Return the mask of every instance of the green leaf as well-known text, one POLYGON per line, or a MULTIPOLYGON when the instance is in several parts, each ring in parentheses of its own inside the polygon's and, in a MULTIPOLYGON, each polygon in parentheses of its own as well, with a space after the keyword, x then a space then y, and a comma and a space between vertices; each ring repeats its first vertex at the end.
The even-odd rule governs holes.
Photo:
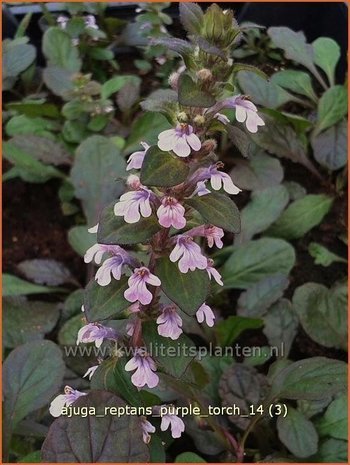
POLYGON ((264 117, 265 126, 259 129, 259 132, 253 136, 254 142, 260 147, 272 154, 289 159, 294 162, 302 164, 318 177, 320 176, 318 172, 310 161, 307 154, 307 150, 304 139, 298 135, 291 125, 282 124, 275 119, 268 116, 264 117))
POLYGON ((312 135, 311 141, 314 158, 324 167, 330 170, 337 170, 345 166, 347 162, 347 121, 342 121, 337 124, 320 133, 312 135))
POLYGON ((84 296, 84 312, 86 317, 89 322, 95 322, 118 316, 131 304, 124 297, 124 293, 128 286, 127 281, 129 280, 124 276, 118 281, 114 280, 107 286, 100 286, 93 278, 89 283, 86 288, 84 296))
POLYGON ((334 85, 335 75, 336 66, 339 60, 341 54, 339 45, 332 39, 327 37, 320 37, 313 42, 312 45, 314 53, 314 60, 315 64, 321 68, 326 74, 331 85, 334 85))
POLYGON ((30 453, 20 459, 21 461, 21 463, 41 463, 41 451, 39 450, 30 453))
POLYGON ((234 184, 245 190, 261 190, 280 184, 283 179, 283 169, 279 160, 268 155, 262 152, 260 152, 249 160, 235 160, 235 166, 230 174, 233 180, 234 184))
POLYGON ((283 348, 283 356, 287 357, 291 348, 295 335, 296 337, 298 326, 298 319, 293 309, 290 301, 286 299, 281 299, 272 306, 264 317, 264 321, 265 325, 263 331, 268 339, 270 346, 274 347, 283 348))
POLYGON ((13 110, 19 113, 31 118, 40 117, 46 117, 55 119, 60 117, 60 113, 58 108, 56 105, 49 103, 42 103, 42 101, 31 101, 30 103, 14 102, 6 104, 6 109, 13 110))
POLYGON ((322 418, 317 423, 317 431, 321 437, 326 436, 330 436, 334 438, 339 439, 347 440, 348 436, 348 414, 347 416, 348 408, 347 398, 344 394, 333 401, 328 407, 322 418))
POLYGON ((58 27, 51 27, 44 33, 42 45, 43 52, 50 65, 59 67, 72 72, 79 72, 82 63, 79 57, 78 49, 72 45, 72 41, 70 35, 58 27))
POLYGON ((315 357, 294 362, 277 373, 271 380, 272 383, 270 397, 277 398, 316 400, 325 398, 346 391, 347 379, 347 366, 344 362, 324 357, 315 357))
POLYGON ((294 97, 282 88, 273 82, 272 80, 268 81, 264 78, 256 74, 249 71, 240 71, 237 75, 238 83, 244 94, 246 94, 250 96, 254 102, 268 108, 277 108, 294 99, 294 97))
POLYGON ((106 100, 107 99, 113 94, 117 92, 128 83, 133 82, 137 83, 141 80, 138 76, 130 75, 123 75, 121 76, 117 76, 112 78, 107 81, 102 85, 101 94, 102 99, 106 100))
POLYGON ((237 311, 238 315, 249 317, 259 317, 263 315, 269 307, 281 297, 286 289, 289 285, 289 281, 287 277, 283 275, 276 275, 274 276, 269 276, 265 278, 248 288, 248 290, 242 293, 239 298, 237 304, 238 306, 237 311))
POLYGON ((347 113, 348 102, 348 97, 346 88, 340 85, 336 85, 327 90, 322 96, 319 101, 318 106, 318 111, 317 122, 315 132, 317 134, 326 129, 334 125, 340 121, 345 117, 347 113))
POLYGON ((167 257, 161 257, 156 262, 156 266, 155 273, 161 281, 161 287, 165 294, 174 302, 186 313, 190 315, 194 315, 198 309, 206 300, 209 290, 209 280, 206 270, 200 270, 190 271, 187 273, 182 273, 180 272, 176 263, 172 263, 167 257))
POLYGON ((286 181, 282 184, 287 188, 290 198, 290 200, 295 201, 293 200, 298 200, 304 197, 307 193, 306 189, 300 184, 298 182, 292 181, 286 181))
POLYGON ((281 441, 289 450, 293 455, 299 458, 306 458, 316 453, 318 448, 318 436, 315 428, 311 421, 304 417, 304 415, 297 410, 291 407, 288 407, 288 412, 285 417, 279 416, 277 420, 277 429, 279 438, 281 441))
POLYGON ((37 183, 41 183, 45 182, 51 178, 65 178, 64 174, 52 166, 46 165, 33 158, 26 152, 20 149, 11 142, 5 142, 3 145, 3 156, 14 165, 18 172, 18 174, 24 181, 37 183))
POLYGON ((164 372, 177 379, 181 379, 196 355, 196 348, 194 344, 186 335, 182 334, 180 336, 176 341, 159 335, 157 331, 157 325, 153 322, 147 322, 142 324, 142 334, 148 351, 154 359, 161 367, 164 372))
POLYGON ((61 346, 75 346, 77 338, 78 331, 80 330, 83 325, 83 313, 76 315, 71 318, 64 323, 60 329, 58 335, 58 341, 61 346))
POLYGON ((15 145, 18 149, 22 150, 35 159, 41 161, 46 164, 55 165, 71 164, 72 158, 63 145, 58 142, 45 137, 26 134, 21 135, 17 134, 10 141, 10 143, 15 145))
POLYGON ((314 91, 310 75, 305 72, 301 71, 293 70, 283 70, 274 74, 271 78, 272 82, 287 90, 307 97, 317 104, 318 98, 314 91))
POLYGON ((240 334, 246 330, 257 329, 263 327, 263 320, 255 318, 250 318, 239 316, 231 316, 226 319, 216 324, 215 330, 217 337, 219 343, 222 347, 229 346, 240 336, 240 334))
POLYGON ((141 217, 136 226, 134 224, 126 223, 123 217, 115 216, 114 211, 114 203, 108 206, 102 211, 99 222, 98 233, 97 240, 98 238, 98 243, 105 244, 110 244, 114 245, 118 244, 127 245, 147 242, 152 236, 158 232, 161 228, 155 216, 153 215, 147 218, 141 217))
POLYGON ((251 141, 249 137, 245 132, 238 128, 238 127, 227 124, 226 129, 228 136, 233 144, 237 147, 243 157, 249 157, 250 153, 251 145, 251 141))
POLYGON ((227 195, 211 192, 210 194, 186 200, 186 204, 190 206, 199 212, 206 222, 222 228, 230 232, 239 233, 241 228, 239 211, 235 204, 227 195))
POLYGON ((124 188, 122 181, 117 181, 125 172, 125 161, 116 145, 107 138, 99 135, 94 135, 85 140, 78 148, 76 154, 73 167, 71 171, 71 181, 75 188, 76 195, 81 201, 89 224, 94 224, 98 221, 99 215, 104 207, 121 194, 124 188))
POLYGON ((62 291, 61 289, 44 286, 40 286, 35 284, 30 283, 10 274, 4 273, 2 277, 3 293, 3 297, 10 296, 14 296, 34 294, 40 294, 56 292, 62 291))
POLYGON ((96 243, 96 234, 92 234, 88 232, 88 226, 73 226, 68 232, 68 241, 73 250, 79 254, 80 256, 84 257, 85 253, 90 247, 96 243))
POLYGON ((171 187, 180 184, 186 180, 189 172, 189 166, 184 161, 168 152, 161 151, 157 146, 152 146, 147 151, 142 165, 140 179, 143 184, 148 186, 165 187, 171 187))
POLYGON ((73 277, 67 267, 62 263, 52 259, 34 259, 22 261, 18 265, 18 269, 23 273, 26 278, 38 284, 43 284, 51 286, 57 286, 72 281, 73 277))
POLYGON ((194 3, 180 3, 179 6, 180 20, 183 27, 188 33, 193 34, 200 34, 203 18, 203 12, 200 6, 194 3))
POLYGON ((229 288, 248 289, 251 285, 256 283, 269 276, 279 275, 283 274, 287 276, 295 263, 295 252, 293 247, 287 242, 281 239, 267 238, 262 238, 257 240, 253 240, 243 245, 236 249, 225 263, 222 269, 222 275, 225 287, 229 288))
POLYGON ((245 71, 256 74, 257 75, 266 80, 268 80, 268 76, 266 75, 264 71, 255 66, 244 63, 234 63, 233 66, 232 71, 233 73, 237 73, 241 71, 245 71))
POLYGON ((116 463, 125 462, 149 462, 149 453, 147 445, 143 442, 140 420, 136 415, 125 415, 117 416, 107 412, 111 409, 126 409, 126 403, 112 393, 100 390, 91 391, 87 396, 80 397, 73 405, 78 408, 87 407, 88 411, 94 408, 97 414, 84 417, 80 415, 74 415, 70 418, 62 416, 53 422, 42 448, 42 460, 49 463, 66 461, 83 463, 112 462, 116 463))
POLYGON ((55 326, 59 317, 59 311, 57 305, 53 303, 29 301, 24 298, 4 298, 3 325, 4 323, 3 342, 5 347, 12 348, 16 347, 27 342, 39 339, 43 339, 45 334, 49 333, 55 326))
POLYGON ((239 235, 235 236, 235 244, 241 244, 250 240, 253 236, 262 232, 268 228, 273 223, 277 220, 287 205, 289 200, 289 195, 287 190, 283 185, 280 185, 253 192, 249 203, 245 206, 241 212, 241 231, 239 235), (260 212, 264 212, 263 216, 260 212))
POLYGON ((259 374, 255 368, 247 365, 239 364, 234 364, 225 371, 220 380, 219 387, 219 393, 222 400, 222 405, 227 407, 238 406, 240 410, 240 415, 234 413, 227 417, 234 425, 243 430, 247 428, 250 422, 249 413, 252 406, 258 406, 265 395, 267 384, 266 379, 263 375, 259 374))
POLYGON ((301 325, 305 331, 315 342, 326 347, 330 347, 347 349, 347 287, 345 284, 336 286, 330 289, 320 284, 314 283, 306 283, 296 289, 293 298, 293 306, 300 320, 301 325))
MULTIPOLYGON (((206 461, 201 457, 195 453, 191 452, 181 452, 175 459, 175 463, 206 463, 206 461)), ((179 5, 183 5, 185 4, 181 4, 179 5)))
POLYGON ((348 457, 348 442, 331 438, 322 443, 317 454, 314 458, 315 462, 328 463, 347 463, 348 457))
POLYGON ((200 89, 199 84, 194 82, 189 75, 181 74, 179 80, 178 89, 179 103, 184 106, 206 108, 213 106, 215 103, 215 98, 208 91, 200 89))
POLYGON ((286 58, 302 65, 306 67, 320 82, 324 83, 317 70, 314 63, 314 51, 312 45, 307 43, 303 32, 296 32, 286 27, 270 27, 267 32, 275 46, 284 50, 286 58))
POLYGON ((54 94, 59 96, 66 100, 69 98, 70 94, 74 89, 72 78, 74 73, 73 72, 58 66, 49 65, 48 67, 43 70, 43 78, 44 82, 48 89, 52 91, 54 94))
POLYGON ((65 300, 63 304, 62 311, 62 319, 66 320, 74 315, 75 315, 79 314, 81 317, 81 307, 83 303, 83 299, 84 293, 83 289, 78 289, 69 294, 68 296, 65 300))
POLYGON ((331 252, 327 248, 320 244, 315 242, 309 243, 308 251, 311 256, 315 259, 314 262, 316 265, 320 265, 326 267, 330 266, 332 263, 336 262, 343 263, 347 263, 347 260, 331 252))
POLYGON ((321 194, 311 194, 305 196, 302 198, 291 203, 287 209, 282 214, 278 220, 266 232, 269 236, 280 237, 286 239, 297 239, 303 236, 309 231, 320 223, 331 208, 333 203, 333 199, 327 195, 321 194))
POLYGON ((9 137, 13 136, 22 135, 33 135, 45 137, 49 138, 53 138, 53 136, 50 132, 59 128, 55 122, 39 117, 32 118, 25 115, 16 115, 9 120, 6 125, 6 132, 9 137))
POLYGON ((171 128, 170 124, 165 117, 165 116, 159 113, 148 112, 135 119, 132 125, 130 135, 127 141, 125 149, 124 148, 125 153, 130 153, 136 150, 140 150, 140 141, 146 141, 150 145, 157 144, 158 138, 159 133, 163 131, 171 128))
POLYGON ((11 352, 4 362, 3 373, 4 419, 7 425, 6 432, 4 437, 5 447, 5 451, 15 426, 30 413, 46 405, 61 386, 65 369, 60 349, 51 341, 35 341, 20 346, 11 352))
POLYGON ((17 77, 21 73, 28 68, 35 59, 36 55, 36 50, 34 46, 26 43, 21 43, 17 40, 8 40, 3 41, 3 62, 2 60, 3 79, 11 77, 17 77))

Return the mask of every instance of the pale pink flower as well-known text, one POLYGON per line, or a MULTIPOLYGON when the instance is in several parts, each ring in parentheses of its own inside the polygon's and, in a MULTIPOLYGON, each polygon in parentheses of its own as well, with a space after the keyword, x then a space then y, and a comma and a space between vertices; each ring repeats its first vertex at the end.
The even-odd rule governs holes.
POLYGON ((170 339, 175 340, 179 338, 183 331, 181 328, 182 326, 182 319, 177 313, 175 308, 171 306, 166 306, 163 310, 161 314, 156 321, 158 324, 158 334, 162 336, 172 338, 170 339))
POLYGON ((150 388, 153 388, 158 385, 159 381, 159 376, 155 373, 156 369, 156 365, 153 359, 146 353, 141 349, 137 349, 137 350, 133 358, 132 358, 126 363, 125 368, 126 371, 131 371, 136 370, 131 377, 131 381, 136 387, 141 388, 146 385, 150 388))
POLYGON ((225 125, 229 123, 230 123, 230 122, 229 118, 225 115, 220 113, 216 113, 214 116, 214 118, 221 122, 221 123, 225 125))
POLYGON ((107 259, 98 270, 95 275, 95 279, 99 285, 103 286, 107 286, 111 281, 111 275, 115 280, 120 280, 122 273, 123 266, 127 264, 131 265, 135 265, 136 261, 125 251, 121 247, 118 253, 112 257, 107 259))
POLYGON ((76 344, 83 343, 89 343, 94 342, 96 347, 98 348, 103 344, 104 339, 117 340, 117 334, 115 330, 111 328, 102 325, 98 323, 89 323, 81 328, 78 333, 77 338, 76 344))
POLYGON ((140 169, 142 166, 145 155, 150 146, 145 142, 140 142, 144 149, 143 151, 137 151, 131 154, 128 159, 127 163, 127 167, 126 170, 128 171, 132 169, 140 169))
POLYGON ((169 427, 170 425, 171 433, 171 434, 173 438, 180 438, 185 429, 185 425, 182 419, 175 415, 168 414, 164 414, 166 415, 162 416, 160 429, 162 430, 160 431, 166 431, 169 427))
POLYGON ((146 418, 147 417, 141 417, 141 426, 143 438, 144 443, 148 444, 150 442, 151 438, 151 433, 154 433, 156 429, 155 428, 146 418))
POLYGON ((197 184, 196 188, 193 194, 194 195, 203 196, 209 194, 210 194, 211 191, 210 190, 206 188, 206 182, 204 181, 198 181, 197 184))
POLYGON ((208 326, 211 327, 214 325, 215 316, 212 310, 209 306, 204 303, 204 304, 200 305, 202 306, 197 310, 196 315, 197 320, 199 323, 203 323, 205 321, 208 326))
POLYGON ((128 281, 129 288, 124 292, 124 297, 130 302, 135 302, 138 300, 142 305, 146 305, 150 303, 153 297, 151 292, 147 289, 146 284, 149 284, 153 286, 160 286, 161 282, 159 278, 151 273, 147 267, 135 268, 134 272, 128 281))
POLYGON ((64 394, 59 395, 51 402, 49 410, 50 414, 55 417, 59 417, 62 413, 62 409, 69 406, 75 402, 79 397, 87 395, 87 394, 74 389, 69 386, 65 386, 64 390, 64 394))
POLYGON ((99 28, 97 24, 96 23, 96 18, 92 15, 88 15, 84 17, 85 22, 85 26, 88 27, 98 30, 99 28))
POLYGON ((185 214, 185 209, 174 197, 167 196, 162 199, 162 203, 158 209, 157 214, 159 221, 160 225, 166 228, 170 228, 172 226, 177 229, 181 229, 185 227, 186 223, 185 214))
POLYGON ((209 168, 210 180, 211 185, 214 190, 219 190, 223 187, 226 192, 232 195, 238 194, 242 190, 235 186, 230 176, 226 173, 218 170, 215 165, 209 168))
POLYGON ((131 191, 124 194, 120 197, 120 201, 114 205, 114 212, 116 216, 123 216, 126 223, 136 223, 140 220, 141 214, 144 218, 151 216, 152 212, 150 201, 152 193, 151 191, 145 188, 141 188, 136 191, 131 191))
POLYGON ((56 22, 61 29, 66 29, 67 24, 70 18, 66 16, 62 15, 61 15, 57 17, 56 22))
POLYGON ((223 286, 223 283, 222 278, 219 272, 213 267, 213 263, 214 263, 212 259, 208 259, 208 264, 206 269, 210 279, 211 279, 212 276, 216 282, 221 286, 223 286))
POLYGON ((84 261, 85 263, 89 263, 93 261, 97 264, 100 265, 104 254, 107 253, 114 254, 112 255, 117 255, 125 252, 120 246, 116 245, 111 245, 99 244, 97 243, 90 247, 86 252, 84 256, 84 261))
POLYGON ((137 175, 133 174, 132 174, 130 175, 129 175, 126 181, 127 186, 131 189, 133 190, 137 190, 144 187, 145 186, 142 186, 140 179, 137 175))
POLYGON ((83 378, 88 377, 90 381, 92 377, 99 366, 100 365, 95 365, 97 366, 93 366, 89 368, 88 369, 84 375, 83 374, 83 378))
POLYGON ((200 246, 193 241, 193 238, 187 235, 178 235, 176 245, 170 255, 170 259, 173 263, 179 260, 178 264, 179 270, 183 273, 187 273, 189 270, 194 271, 196 268, 201 269, 206 269, 207 265, 207 258, 202 255, 200 246))
POLYGON ((158 146, 161 150, 166 151, 172 150, 177 155, 180 157, 189 157, 192 148, 195 152, 201 149, 201 142, 197 135, 193 131, 193 126, 186 124, 178 124, 175 129, 166 130, 160 133, 158 137, 158 146))
POLYGON ((215 242, 216 247, 221 248, 223 247, 222 237, 225 235, 223 229, 212 225, 204 225, 193 228, 185 233, 193 237, 198 236, 206 237, 209 248, 213 248, 215 242))

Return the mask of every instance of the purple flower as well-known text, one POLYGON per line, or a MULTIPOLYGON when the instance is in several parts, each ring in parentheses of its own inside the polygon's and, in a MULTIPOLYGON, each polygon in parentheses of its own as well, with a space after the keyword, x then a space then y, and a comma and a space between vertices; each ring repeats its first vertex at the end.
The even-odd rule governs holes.
POLYGON ((64 394, 58 396, 51 402, 49 410, 50 414, 55 417, 59 417, 62 413, 62 409, 66 406, 67 407, 74 403, 79 397, 87 395, 87 394, 74 389, 69 386, 65 386, 64 390, 64 394))
POLYGON ((170 425, 171 433, 172 437, 175 438, 179 438, 184 431, 185 429, 185 425, 182 419, 175 415, 167 414, 166 414, 162 416, 160 429, 162 430, 160 431, 166 431, 170 425))
POLYGON ((212 310, 209 306, 204 303, 204 304, 200 305, 202 306, 197 310, 196 315, 197 320, 199 323, 203 323, 205 321, 208 326, 211 327, 214 325, 215 316, 212 310))
POLYGON ((84 17, 85 22, 85 26, 88 27, 99 30, 97 23, 96 25, 96 18, 92 15, 88 15, 84 17))
POLYGON ((194 271, 196 268, 201 269, 206 269, 207 265, 207 258, 202 255, 200 246, 194 242, 193 243, 193 238, 187 235, 177 235, 177 241, 176 245, 172 251, 170 255, 170 259, 173 263, 179 260, 178 264, 179 270, 183 273, 187 273, 189 270, 194 271))
POLYGON ((218 170, 215 165, 209 168, 210 180, 211 185, 214 190, 220 190, 222 186, 224 190, 228 193, 234 195, 238 194, 242 190, 235 186, 231 178, 228 174, 218 170))
POLYGON ((145 155, 150 146, 146 143, 145 142, 141 142, 142 147, 143 146, 144 150, 142 151, 137 151, 131 154, 128 159, 127 163, 127 167, 126 170, 128 171, 132 169, 140 169, 142 166, 145 155))
POLYGON ((181 229, 185 227, 186 223, 186 220, 184 216, 185 212, 185 208, 174 198, 169 196, 167 196, 162 199, 162 205, 158 208, 157 213, 160 225, 166 228, 168 228, 172 226, 177 229, 181 229))
POLYGON ((152 210, 150 200, 152 193, 151 191, 145 188, 140 188, 139 190, 127 192, 121 196, 119 202, 115 204, 114 211, 115 215, 124 217, 125 222, 132 224, 133 223, 137 223, 140 219, 141 214, 144 218, 151 216, 152 210))
POLYGON ((181 330, 182 324, 182 319, 177 313, 175 308, 171 306, 166 306, 163 310, 161 314, 156 321, 158 324, 158 334, 165 337, 169 337, 173 340, 177 340, 183 331, 181 330))
POLYGON ((156 370, 156 365, 153 359, 146 353, 141 349, 137 349, 137 350, 133 358, 128 361, 125 366, 125 371, 131 371, 136 370, 131 377, 131 381, 136 387, 141 388, 146 385, 150 388, 153 388, 159 384, 159 378, 155 372, 156 370))
POLYGON ((261 117, 258 115, 256 106, 251 102, 239 94, 238 96, 231 97, 217 103, 210 111, 215 112, 223 108, 235 108, 236 112, 236 118, 238 122, 245 122, 248 130, 252 133, 256 133, 259 126, 264 126, 265 124, 261 117))
POLYGON ((215 118, 223 124, 225 125, 229 123, 230 123, 230 122, 229 118, 225 115, 220 113, 216 113, 214 116, 214 118, 215 118))
POLYGON ((222 278, 219 272, 213 267, 213 263, 214 263, 212 259, 208 259, 208 264, 206 269, 210 279, 211 279, 212 276, 216 282, 220 285, 223 286, 223 283, 222 278))
POLYGON ((143 438, 144 443, 148 444, 150 442, 151 438, 151 437, 150 433, 154 433, 155 431, 155 427, 145 418, 147 417, 142 416, 141 419, 141 426, 142 430, 143 438))
POLYGON ((138 300, 142 305, 146 305, 150 303, 153 297, 151 292, 147 289, 146 284, 149 284, 155 286, 160 286, 161 282, 159 278, 151 273, 147 267, 141 267, 135 269, 133 275, 129 278, 128 283, 129 287, 124 293, 124 297, 130 302, 135 302, 138 300))
POLYGON ((224 232, 221 228, 211 225, 204 225, 193 228, 185 233, 193 237, 197 236, 201 236, 206 238, 209 247, 212 248, 215 242, 216 247, 221 248, 223 247, 222 237, 224 236, 224 232))
MULTIPOLYGON (((120 280, 122 272, 122 269, 125 264, 135 265, 136 261, 123 249, 120 246, 119 249, 115 249, 114 256, 104 261, 102 265, 96 273, 95 278, 99 285, 103 286, 107 286, 111 281, 111 274, 116 280, 120 280)), ((117 245, 113 247, 118 247, 117 245)))
POLYGON ((81 328, 78 333, 77 339, 76 343, 89 343, 94 342, 96 347, 99 348, 102 344, 104 339, 117 340, 117 334, 115 330, 111 328, 102 325, 98 323, 89 323, 81 328))
POLYGON ((83 374, 83 378, 88 377, 90 381, 92 377, 99 366, 100 365, 95 365, 97 366, 93 366, 89 368, 88 369, 84 375, 83 374))
POLYGON ((195 152, 201 149, 201 142, 197 135, 193 131, 193 126, 186 124, 178 124, 175 129, 166 130, 159 134, 158 139, 158 146, 161 150, 166 151, 172 150, 177 155, 180 157, 189 157, 192 148, 195 152))
POLYGON ((197 184, 196 188, 193 194, 194 195, 203 196, 209 194, 210 194, 211 191, 210 190, 206 188, 206 182, 204 181, 198 181, 197 184))

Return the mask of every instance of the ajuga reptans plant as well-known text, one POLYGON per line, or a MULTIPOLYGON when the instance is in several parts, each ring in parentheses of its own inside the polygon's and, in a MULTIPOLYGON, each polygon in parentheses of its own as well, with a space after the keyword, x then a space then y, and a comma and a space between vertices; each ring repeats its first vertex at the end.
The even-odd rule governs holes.
MULTIPOLYGON (((238 195, 240 190, 225 171, 223 163, 219 161, 215 136, 225 131, 243 153, 248 139, 246 131, 254 134, 264 122, 247 96, 235 94, 235 74, 242 68, 229 58, 232 49, 239 42, 241 33, 231 11, 223 11, 216 5, 209 6, 205 14, 196 4, 180 4, 181 20, 188 33, 188 41, 172 38, 160 38, 157 42, 182 55, 184 65, 168 78, 171 89, 158 91, 143 103, 144 110, 162 112, 172 127, 159 133, 157 145, 149 145, 146 139, 139 150, 129 156, 127 167, 126 193, 102 211, 98 225, 91 227, 90 232, 97 233, 97 243, 86 252, 85 263, 95 262, 99 267, 94 278, 86 287, 83 309, 87 324, 78 332, 77 343, 94 343, 98 349, 105 343, 110 349, 109 355, 90 368, 85 375, 91 379, 92 387, 99 386, 98 380, 111 363, 123 367, 123 377, 133 390, 156 389, 160 383, 171 386, 201 405, 201 399, 194 355, 171 357, 170 353, 159 354, 156 349, 163 345, 167 348, 179 345, 193 347, 193 343, 184 333, 184 318, 194 318, 201 324, 211 327, 215 324, 215 314, 207 303, 213 288, 225 285, 206 250, 223 247, 224 232, 238 233, 240 229, 239 211, 230 196, 238 195)), ((162 414, 160 427, 162 431, 170 429, 174 438, 180 437, 186 427, 169 404, 169 410, 162 414)), ((50 409, 53 416, 60 416, 63 406, 68 406, 85 394, 67 386, 64 393, 55 398, 50 409)), ((240 459, 242 453, 231 435, 210 418, 211 426, 240 459)), ((150 417, 141 416, 140 423, 144 441, 149 444, 156 429, 150 417)), ((165 407, 150 401, 153 413, 165 407)))

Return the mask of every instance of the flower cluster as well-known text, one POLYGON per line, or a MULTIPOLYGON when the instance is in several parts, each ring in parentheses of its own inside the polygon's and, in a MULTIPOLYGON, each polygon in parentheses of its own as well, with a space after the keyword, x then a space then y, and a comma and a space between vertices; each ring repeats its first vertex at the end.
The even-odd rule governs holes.
MULTIPOLYGON (((124 368, 130 375, 131 382, 138 390, 155 388, 161 381, 164 368, 148 348, 145 327, 151 323, 160 338, 168 338, 173 342, 182 337, 187 321, 183 321, 186 308, 182 306, 182 282, 191 282, 192 276, 200 276, 205 288, 202 296, 193 300, 190 314, 196 317, 196 324, 206 324, 209 328, 215 325, 215 313, 207 302, 210 286, 224 286, 222 278, 208 254, 209 249, 223 247, 224 229, 233 232, 237 232, 234 226, 236 208, 230 196, 236 196, 241 190, 234 183, 215 153, 217 145, 212 135, 217 129, 228 130, 231 123, 230 118, 221 111, 234 108, 236 123, 245 123, 245 130, 255 134, 264 123, 254 104, 244 95, 234 95, 225 98, 216 98, 211 106, 181 104, 181 97, 174 105, 167 115, 172 127, 159 133, 155 146, 143 140, 140 148, 129 156, 126 169, 129 173, 126 183, 126 190, 108 211, 109 221, 121 226, 121 230, 140 234, 142 247, 133 251, 124 244, 134 244, 127 235, 111 243, 110 236, 106 244, 100 224, 90 229, 93 234, 97 232, 98 242, 87 250, 84 258, 86 263, 95 263, 98 267, 94 278, 98 289, 120 283, 120 292, 128 306, 123 304, 123 316, 128 319, 120 334, 98 321, 90 321, 78 332, 77 343, 93 343, 99 348, 104 343, 121 345, 132 349, 132 355, 125 360, 124 368), (169 292, 169 272, 176 285, 179 295, 169 292), (158 179, 154 173, 149 176, 149 166, 162 166, 158 179), (169 160, 169 171, 173 170, 165 181, 167 166, 165 160, 169 160), (166 264, 166 272, 157 266, 160 262, 166 264), (220 202, 226 207, 223 215, 220 202)), ((184 422, 178 417, 170 412, 161 417, 161 431, 170 428, 173 438, 180 437, 184 429, 184 422)), ((83 394, 66 387, 67 392, 53 401, 52 411, 57 413, 59 407, 70 403, 83 394)), ((148 443, 156 429, 146 417, 140 418, 144 442, 148 443)), ((199 88, 204 82, 212 89, 213 72, 205 68, 196 72, 199 88)), ((173 90, 177 90, 183 74, 192 79, 184 67, 176 76, 172 75, 170 82, 173 90)), ((92 378, 98 369, 98 365, 90 368, 84 376, 92 378)), ((190 291, 186 288, 187 296, 191 301, 190 291)), ((100 222, 105 221, 102 214, 100 222)))

